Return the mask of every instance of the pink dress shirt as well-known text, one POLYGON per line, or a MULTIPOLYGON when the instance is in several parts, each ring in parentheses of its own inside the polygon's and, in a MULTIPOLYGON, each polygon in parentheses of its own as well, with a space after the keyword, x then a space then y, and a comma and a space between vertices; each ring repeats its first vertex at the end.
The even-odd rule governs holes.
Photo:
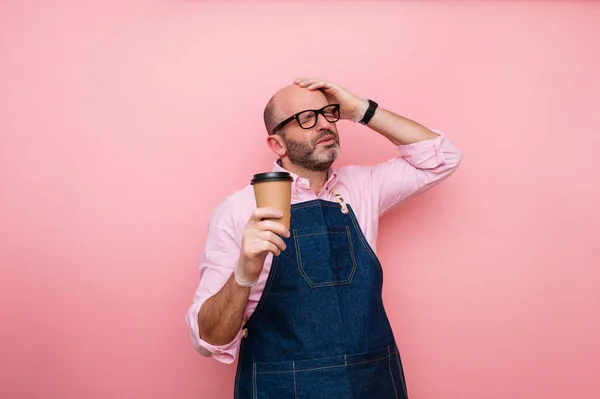
MULTIPOLYGON (((292 174, 292 204, 317 199, 336 201, 332 192, 334 186, 347 203, 352 206, 365 237, 375 253, 379 217, 398 203, 440 182, 454 172, 460 163, 462 155, 443 133, 436 131, 438 138, 407 145, 398 146, 399 156, 373 166, 345 166, 339 169, 330 168, 328 180, 318 196, 311 190, 308 180, 292 174)), ((224 363, 234 363, 242 335, 241 329, 231 343, 214 347, 200 338, 198 323, 198 313, 203 303, 220 290, 232 274, 239 255, 242 233, 249 218, 256 207, 252 186, 248 185, 224 199, 210 217, 208 234, 199 267, 200 282, 186 316, 194 349, 203 355, 224 363)), ((268 254, 257 284, 251 289, 245 313, 246 321, 255 309, 264 289, 272 261, 272 254, 268 254)), ((284 170, 276 161, 273 170, 278 171, 284 170)))

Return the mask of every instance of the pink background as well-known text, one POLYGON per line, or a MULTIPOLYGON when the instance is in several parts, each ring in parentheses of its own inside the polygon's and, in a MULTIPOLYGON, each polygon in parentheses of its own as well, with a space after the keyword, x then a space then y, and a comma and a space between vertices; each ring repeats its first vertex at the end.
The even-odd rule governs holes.
MULTIPOLYGON (((197 267, 210 213, 224 196, 246 184, 253 174, 270 168, 273 158, 264 141, 261 110, 272 92, 299 75, 328 78, 390 109, 446 132, 465 155, 460 169, 448 181, 390 213, 381 226, 379 249, 386 273, 384 298, 403 354, 411 399, 598 398, 600 351, 600 173, 599 169, 600 83, 600 3, 563 1, 429 2, 356 1, 306 2, 99 1, 3 1, 0 13, 0 398, 231 398, 235 368, 201 357, 192 348, 184 318, 198 281, 197 267)), ((378 162, 396 153, 386 139, 362 127, 341 121, 342 155, 338 164, 378 162)))

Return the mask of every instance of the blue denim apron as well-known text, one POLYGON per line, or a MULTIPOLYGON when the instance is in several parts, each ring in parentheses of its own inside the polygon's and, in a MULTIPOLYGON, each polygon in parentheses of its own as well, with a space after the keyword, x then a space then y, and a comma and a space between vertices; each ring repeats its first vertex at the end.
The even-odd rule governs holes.
POLYGON ((284 240, 288 248, 280 256, 274 257, 265 289, 254 312, 244 326, 244 336, 240 347, 234 397, 238 399, 292 398, 297 399, 408 398, 400 356, 382 301, 382 270, 378 259, 363 235, 352 208, 337 195, 338 203, 317 199, 292 205, 290 238, 284 240))

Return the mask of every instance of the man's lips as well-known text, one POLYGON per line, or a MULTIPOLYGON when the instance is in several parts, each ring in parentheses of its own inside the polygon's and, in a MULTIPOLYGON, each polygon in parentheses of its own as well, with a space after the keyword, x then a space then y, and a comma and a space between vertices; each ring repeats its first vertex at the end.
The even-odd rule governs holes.
POLYGON ((328 135, 318 140, 316 144, 317 144, 328 141, 333 140, 335 141, 336 137, 333 135, 328 135))

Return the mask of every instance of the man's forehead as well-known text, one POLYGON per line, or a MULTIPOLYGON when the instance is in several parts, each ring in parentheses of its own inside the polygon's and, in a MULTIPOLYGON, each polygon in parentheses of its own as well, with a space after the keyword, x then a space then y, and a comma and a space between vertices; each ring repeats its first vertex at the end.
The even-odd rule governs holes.
POLYGON ((288 114, 292 114, 307 109, 318 109, 328 104, 326 97, 322 92, 317 90, 313 91, 294 85, 292 86, 288 86, 280 90, 276 95, 276 103, 281 112, 288 114))

